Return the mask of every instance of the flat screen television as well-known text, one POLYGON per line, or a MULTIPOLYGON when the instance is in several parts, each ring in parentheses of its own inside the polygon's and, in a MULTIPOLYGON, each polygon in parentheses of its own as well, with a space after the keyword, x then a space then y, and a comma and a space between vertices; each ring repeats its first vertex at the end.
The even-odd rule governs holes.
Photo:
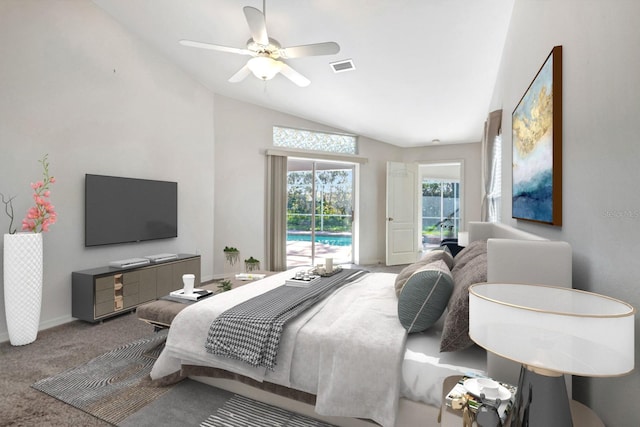
POLYGON ((109 176, 85 174, 85 247, 143 241, 177 237, 177 183, 173 182, 109 176))

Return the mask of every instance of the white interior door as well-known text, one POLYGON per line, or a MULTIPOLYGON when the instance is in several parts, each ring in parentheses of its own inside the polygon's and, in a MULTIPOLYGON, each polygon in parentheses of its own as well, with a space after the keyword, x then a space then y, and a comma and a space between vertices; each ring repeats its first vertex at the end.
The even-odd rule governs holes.
POLYGON ((418 204, 418 187, 419 183, 418 164, 407 164, 395 162, 387 162, 387 193, 386 216, 386 265, 408 264, 415 262, 418 256, 418 245, 420 234, 420 220, 418 204))

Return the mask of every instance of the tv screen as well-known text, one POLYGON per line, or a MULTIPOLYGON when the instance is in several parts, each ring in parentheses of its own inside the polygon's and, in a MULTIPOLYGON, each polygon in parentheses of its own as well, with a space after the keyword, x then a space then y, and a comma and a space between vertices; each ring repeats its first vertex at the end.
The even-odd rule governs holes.
POLYGON ((143 241, 177 237, 177 182, 172 182, 108 176, 85 174, 85 247, 143 241))

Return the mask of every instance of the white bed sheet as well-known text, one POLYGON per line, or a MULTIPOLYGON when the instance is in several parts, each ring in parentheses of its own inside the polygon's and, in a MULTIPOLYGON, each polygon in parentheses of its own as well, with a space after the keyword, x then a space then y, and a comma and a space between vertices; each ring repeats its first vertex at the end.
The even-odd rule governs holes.
POLYGON ((181 310, 172 323, 164 349, 151 370, 151 379, 158 379, 180 370, 181 364, 208 366, 224 369, 261 381, 274 383, 317 395, 315 411, 322 415, 371 419, 386 427, 394 426, 400 393, 400 373, 406 334, 397 317, 397 301, 394 288, 395 275, 388 273, 371 273, 344 286, 288 323, 283 332, 277 358, 277 369, 273 371, 253 367, 239 361, 209 354, 204 347, 210 323, 223 311, 245 300, 281 285, 291 272, 286 272, 212 297, 181 310))
MULTIPOLYGON (((236 304, 281 284, 281 277, 277 275, 214 297, 183 310, 173 322, 165 349, 152 369, 151 376, 155 379, 179 370, 182 363, 217 367, 244 375, 259 381, 267 381, 315 394, 322 388, 328 377, 322 375, 318 379, 317 372, 327 372, 326 367, 322 368, 323 353, 313 337, 324 331, 338 339, 344 332, 339 326, 337 330, 326 329, 340 309, 340 304, 327 314, 319 311, 327 302, 327 299, 291 322, 293 328, 287 327, 281 343, 281 353, 291 359, 290 371, 267 371, 263 368, 254 368, 237 361, 206 353, 203 344, 211 321, 218 314, 236 304), (296 335, 298 344, 303 344, 298 352, 293 345, 296 335)), ((442 382, 448 376, 472 373, 483 374, 486 367, 486 356, 484 350, 474 347, 461 352, 449 353, 439 353, 442 324, 442 318, 434 327, 422 333, 409 335, 406 340, 406 348, 402 352, 401 347, 405 340, 395 342, 399 350, 397 366, 378 371, 377 377, 384 377, 383 373, 391 374, 396 368, 403 373, 396 386, 392 388, 390 378, 385 378, 384 387, 397 396, 439 407, 441 402, 442 382)), ((394 283, 396 275, 388 273, 374 273, 371 294, 364 298, 353 294, 349 286, 340 292, 352 295, 341 302, 344 306, 340 317, 346 317, 347 323, 357 322, 357 318, 347 321, 352 316, 362 316, 371 299, 384 303, 384 317, 397 319, 396 302, 394 283), (382 294, 372 288, 385 289, 382 294)), ((319 400, 316 410, 327 415, 365 416, 370 414, 343 414, 335 399, 323 403, 323 393, 318 393, 319 400)), ((343 363, 354 356, 349 353, 351 346, 341 345, 334 347, 345 353, 331 351, 327 353, 343 363)), ((380 331, 372 331, 368 322, 366 329, 356 335, 369 339, 380 331)), ((336 375, 349 382, 349 372, 344 370, 336 375)), ((370 354, 356 356, 365 359, 372 358, 370 354)), ((339 401, 350 401, 338 393, 339 401)), ((324 363, 333 366, 335 362, 328 359, 324 363)), ((354 335, 346 338, 348 342, 354 340, 354 335)), ((383 425, 393 425, 393 421, 386 421, 383 425)), ((397 410, 397 400, 391 405, 397 410)), ((345 410, 353 410, 349 404, 345 410)), ((402 331, 399 321, 396 326, 402 331)), ((385 332, 383 336, 392 337, 385 332)), ((360 378, 357 383, 363 383, 360 378)))
POLYGON ((418 402, 422 402, 433 406, 440 407, 442 398, 442 385, 445 378, 454 375, 467 375, 471 376, 486 375, 486 351, 475 345, 465 350, 453 352, 439 352, 443 320, 444 316, 431 328, 421 333, 410 334, 407 339, 406 348, 402 365, 401 397, 418 402))

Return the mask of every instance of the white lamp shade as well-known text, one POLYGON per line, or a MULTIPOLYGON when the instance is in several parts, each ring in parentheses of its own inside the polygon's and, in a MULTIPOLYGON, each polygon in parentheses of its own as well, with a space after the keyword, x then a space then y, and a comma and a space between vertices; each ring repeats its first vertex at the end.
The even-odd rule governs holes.
POLYGON ((256 77, 263 80, 269 80, 273 78, 281 69, 281 63, 269 57, 265 56, 257 56, 248 60, 247 66, 256 77))
POLYGON ((601 295, 568 288, 536 285, 491 283, 475 284, 469 288, 469 331, 471 339, 489 351, 527 366, 560 373, 588 376, 613 376, 626 374, 634 369, 634 308, 624 302, 601 295))

